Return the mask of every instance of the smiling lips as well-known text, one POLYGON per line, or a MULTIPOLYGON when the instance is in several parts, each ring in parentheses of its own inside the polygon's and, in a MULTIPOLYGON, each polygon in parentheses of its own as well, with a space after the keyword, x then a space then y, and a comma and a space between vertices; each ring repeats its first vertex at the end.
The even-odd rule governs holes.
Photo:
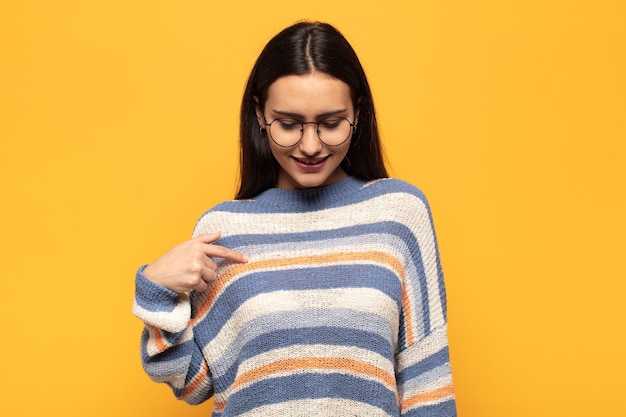
POLYGON ((324 163, 330 156, 324 156, 326 157, 308 158, 302 158, 292 157, 300 168, 306 170, 315 170, 323 167, 324 163))

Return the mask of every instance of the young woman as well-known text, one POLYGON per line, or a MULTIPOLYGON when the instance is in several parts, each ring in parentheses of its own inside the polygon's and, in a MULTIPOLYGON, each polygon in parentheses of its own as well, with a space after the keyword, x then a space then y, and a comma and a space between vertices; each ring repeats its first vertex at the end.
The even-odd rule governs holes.
POLYGON ((169 384, 177 397, 196 405, 214 396, 214 416, 456 416, 448 349, 445 289, 428 201, 418 189, 400 180, 389 179, 383 162, 371 92, 358 58, 345 38, 329 24, 302 22, 283 30, 269 42, 254 65, 244 94, 241 111, 241 184, 235 200, 219 204, 200 217, 191 240, 179 245, 137 272, 134 312, 145 324, 141 347, 144 368, 153 380, 169 384))

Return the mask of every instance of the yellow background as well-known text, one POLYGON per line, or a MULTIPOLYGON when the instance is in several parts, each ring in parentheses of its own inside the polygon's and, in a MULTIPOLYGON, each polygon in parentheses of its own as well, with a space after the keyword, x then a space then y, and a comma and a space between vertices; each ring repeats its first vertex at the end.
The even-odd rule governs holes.
POLYGON ((386 151, 393 174, 422 188, 431 199, 448 289, 451 351, 459 412, 464 417, 626 416, 623 397, 625 365, 624 318, 626 225, 625 160, 626 124, 626 8, 623 1, 476 0, 472 1, 226 1, 1 1, 0 8, 0 173, 1 295, 0 414, 4 416, 207 416, 210 403, 195 408, 175 400, 167 387, 151 383, 140 367, 138 346, 141 324, 131 313, 135 269, 189 236, 197 218, 213 204, 232 197, 236 186, 238 109, 245 79, 264 43, 280 29, 302 18, 325 20, 338 26, 358 51, 373 87, 386 151))

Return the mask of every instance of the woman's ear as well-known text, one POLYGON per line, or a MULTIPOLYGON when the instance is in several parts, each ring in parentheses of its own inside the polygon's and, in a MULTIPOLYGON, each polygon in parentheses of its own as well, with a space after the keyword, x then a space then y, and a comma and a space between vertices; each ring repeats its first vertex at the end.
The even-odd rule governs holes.
POLYGON ((265 129, 266 126, 264 116, 258 99, 256 96, 252 99, 254 100, 255 111, 258 123, 260 128, 265 129))
POLYGON ((359 120, 360 110, 361 99, 359 98, 356 103, 354 107, 355 114, 354 116, 354 120, 353 122, 355 130, 359 120))

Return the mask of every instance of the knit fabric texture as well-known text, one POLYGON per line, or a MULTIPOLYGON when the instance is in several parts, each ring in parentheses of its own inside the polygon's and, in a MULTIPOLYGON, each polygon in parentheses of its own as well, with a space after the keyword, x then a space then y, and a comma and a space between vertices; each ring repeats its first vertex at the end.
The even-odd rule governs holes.
POLYGON ((367 182, 351 177, 325 187, 304 190, 270 189, 250 200, 227 201, 206 212, 197 224, 193 235, 221 231, 217 244, 247 254, 250 262, 241 264, 216 258, 218 278, 206 291, 180 295, 148 280, 138 269, 133 313, 146 323, 140 346, 145 371, 154 381, 167 383, 178 398, 196 405, 214 396, 213 416, 456 416, 447 337, 446 297, 438 249, 428 202, 420 190, 405 182, 393 178, 367 182))

